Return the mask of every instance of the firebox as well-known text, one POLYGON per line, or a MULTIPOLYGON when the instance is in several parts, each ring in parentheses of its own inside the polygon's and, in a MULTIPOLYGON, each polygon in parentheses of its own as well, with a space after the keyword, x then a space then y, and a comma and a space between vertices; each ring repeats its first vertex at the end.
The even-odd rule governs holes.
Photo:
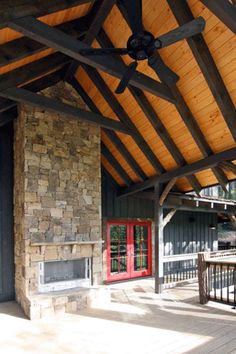
POLYGON ((39 263, 39 282, 38 286, 39 292, 46 292, 63 290, 78 287, 86 287, 91 285, 91 258, 81 258, 74 260, 52 261, 39 263))

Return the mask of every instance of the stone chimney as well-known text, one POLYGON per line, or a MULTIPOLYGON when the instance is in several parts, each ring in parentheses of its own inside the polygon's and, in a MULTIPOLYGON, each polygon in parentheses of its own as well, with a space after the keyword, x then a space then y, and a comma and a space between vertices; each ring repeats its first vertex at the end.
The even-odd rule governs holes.
MULTIPOLYGON (((82 306, 80 288, 63 291, 63 297, 57 290, 56 295, 52 292, 46 296, 39 293, 39 267, 43 262, 66 260, 76 260, 86 257, 91 260, 91 284, 100 284, 102 279, 101 210, 100 138, 100 128, 95 125, 61 115, 23 104, 19 106, 19 115, 15 125, 14 156, 14 215, 16 283, 16 298, 30 318, 37 318, 60 311, 76 310, 82 306)), ((81 108, 87 109, 79 96, 68 84, 60 83, 42 92, 47 96, 81 108)))

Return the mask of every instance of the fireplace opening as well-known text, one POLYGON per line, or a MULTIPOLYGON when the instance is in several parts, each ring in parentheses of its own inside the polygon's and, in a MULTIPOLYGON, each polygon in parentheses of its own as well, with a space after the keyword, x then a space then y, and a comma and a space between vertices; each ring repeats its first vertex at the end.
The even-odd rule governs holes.
POLYGON ((91 285, 91 258, 81 258, 79 259, 73 260, 42 262, 40 262, 39 267, 39 291, 42 292, 61 290, 77 287, 83 287, 91 285))

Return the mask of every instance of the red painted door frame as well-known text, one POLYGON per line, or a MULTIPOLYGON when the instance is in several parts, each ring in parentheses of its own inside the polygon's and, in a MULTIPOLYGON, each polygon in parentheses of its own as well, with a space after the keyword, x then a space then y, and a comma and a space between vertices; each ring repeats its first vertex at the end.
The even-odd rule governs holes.
POLYGON ((107 281, 111 281, 124 280, 132 278, 141 277, 151 275, 152 269, 152 260, 151 237, 151 222, 147 222, 116 220, 112 220, 107 223, 107 281), (126 226, 127 238, 127 253, 126 251, 127 261, 126 265, 127 267, 126 272, 114 274, 111 273, 111 255, 110 238, 110 234, 111 226, 115 226, 113 225, 118 226, 122 225, 126 226), (146 226, 148 235, 148 265, 147 269, 143 269, 135 272, 134 265, 134 226, 146 226))

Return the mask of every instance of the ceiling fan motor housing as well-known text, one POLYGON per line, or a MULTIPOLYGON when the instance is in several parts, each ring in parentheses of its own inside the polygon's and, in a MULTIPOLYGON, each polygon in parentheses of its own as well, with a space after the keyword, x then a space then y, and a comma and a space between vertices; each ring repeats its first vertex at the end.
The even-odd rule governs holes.
POLYGON ((154 44, 155 40, 154 36, 149 32, 145 31, 144 32, 131 35, 128 40, 127 45, 128 53, 131 58, 138 61, 139 60, 144 60, 146 59, 153 54, 156 49, 154 44))

